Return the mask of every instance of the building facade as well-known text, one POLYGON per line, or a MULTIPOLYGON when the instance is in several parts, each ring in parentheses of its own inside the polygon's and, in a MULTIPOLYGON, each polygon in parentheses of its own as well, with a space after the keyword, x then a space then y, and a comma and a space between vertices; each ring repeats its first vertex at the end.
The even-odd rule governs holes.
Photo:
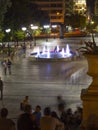
POLYGON ((37 4, 40 9, 46 11, 49 15, 50 19, 50 23, 56 23, 60 24, 59 23, 63 24, 64 22, 64 17, 65 15, 69 15, 75 12, 76 12, 86 15, 86 9, 87 11, 86 4, 86 0, 32 0, 33 3, 37 4))
POLYGON ((60 28, 60 37, 63 37, 63 30, 64 26, 63 28, 64 23, 66 23, 66 17, 64 16, 70 15, 76 12, 80 13, 84 15, 86 15, 86 9, 87 11, 86 4, 86 0, 32 0, 32 3, 37 4, 40 9, 41 10, 45 11, 48 15, 49 14, 50 21, 50 25, 56 24, 61 26, 59 26, 60 28))
POLYGON ((50 23, 52 24, 57 23, 57 24, 62 23, 63 25, 64 21, 64 14, 65 10, 64 12, 65 6, 64 8, 65 3, 64 5, 64 0, 33 0, 32 2, 38 5, 38 7, 42 10, 46 11, 49 15, 50 19, 50 23))

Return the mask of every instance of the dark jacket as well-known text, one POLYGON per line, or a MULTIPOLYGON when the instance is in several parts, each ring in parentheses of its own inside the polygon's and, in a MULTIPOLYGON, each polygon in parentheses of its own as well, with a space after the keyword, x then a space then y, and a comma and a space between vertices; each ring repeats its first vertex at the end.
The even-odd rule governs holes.
POLYGON ((0 90, 3 90, 3 82, 4 81, 0 80, 0 90))
POLYGON ((34 128, 33 123, 30 113, 29 115, 29 113, 25 113, 21 115, 20 116, 17 122, 17 130, 34 130, 33 126, 34 128))

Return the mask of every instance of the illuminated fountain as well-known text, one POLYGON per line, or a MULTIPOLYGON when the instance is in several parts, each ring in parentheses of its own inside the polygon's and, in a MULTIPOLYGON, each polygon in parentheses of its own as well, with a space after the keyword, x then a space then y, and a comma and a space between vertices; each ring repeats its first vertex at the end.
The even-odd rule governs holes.
POLYGON ((62 48, 60 49, 58 45, 52 50, 48 47, 48 49, 45 45, 42 50, 42 52, 39 48, 38 46, 37 51, 30 54, 30 57, 32 57, 36 59, 43 60, 43 59, 46 60, 55 60, 53 61, 62 59, 63 60, 67 58, 72 57, 72 55, 70 51, 69 45, 67 43, 66 48, 62 48))

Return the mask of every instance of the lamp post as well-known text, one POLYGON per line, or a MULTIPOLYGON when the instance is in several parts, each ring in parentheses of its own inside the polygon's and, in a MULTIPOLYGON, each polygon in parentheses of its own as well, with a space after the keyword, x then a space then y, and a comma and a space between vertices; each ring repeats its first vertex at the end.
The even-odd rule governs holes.
POLYGON ((31 25, 31 29, 33 30, 33 38, 34 46, 36 46, 36 40, 34 36, 34 30, 38 29, 38 26, 31 25))
POLYGON ((94 33, 94 21, 91 20, 90 23, 90 30, 91 36, 94 35, 92 36, 96 35, 94 33))
MULTIPOLYGON (((45 25, 43 26, 45 30, 49 29, 51 27, 49 25, 45 25)), ((46 35, 46 43, 48 41, 48 37, 46 35)))
POLYGON ((26 27, 22 27, 22 31, 24 31, 24 47, 25 45, 25 31, 28 29, 26 27))
MULTIPOLYGON (((8 56, 10 56, 10 49, 9 40, 11 39, 8 39, 8 56)), ((9 34, 11 30, 12 29, 7 29, 5 30, 7 34, 9 34)), ((8 37, 9 37, 9 36, 8 35, 8 37)))
POLYGON ((52 25, 53 30, 54 34, 54 40, 55 38, 55 31, 57 27, 57 25, 52 25))

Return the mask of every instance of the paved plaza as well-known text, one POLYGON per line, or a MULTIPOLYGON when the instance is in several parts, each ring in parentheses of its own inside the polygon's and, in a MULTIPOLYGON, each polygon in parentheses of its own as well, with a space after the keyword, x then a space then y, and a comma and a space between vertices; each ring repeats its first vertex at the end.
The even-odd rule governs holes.
POLYGON ((74 111, 77 106, 82 105, 81 99, 80 97, 81 89, 85 88, 89 87, 88 86, 91 82, 91 78, 86 74, 87 70, 87 62, 85 58, 80 59, 76 60, 61 62, 35 62, 29 59, 28 54, 28 52, 33 50, 28 49, 27 51, 27 55, 26 57, 18 56, 14 58, 12 66, 12 75, 6 74, 8 75, 4 75, 2 67, 2 65, 0 65, 0 74, 4 82, 4 97, 3 101, 0 101, 0 108, 4 106, 5 107, 7 107, 9 111, 9 115, 12 119, 17 118, 21 111, 20 110, 20 102, 23 100, 24 96, 28 95, 29 97, 30 102, 33 108, 37 105, 41 105, 42 109, 46 106, 50 106, 52 109, 56 109, 57 105, 57 99, 56 99, 58 95, 62 95, 63 99, 67 102, 67 107, 71 107, 74 111))

